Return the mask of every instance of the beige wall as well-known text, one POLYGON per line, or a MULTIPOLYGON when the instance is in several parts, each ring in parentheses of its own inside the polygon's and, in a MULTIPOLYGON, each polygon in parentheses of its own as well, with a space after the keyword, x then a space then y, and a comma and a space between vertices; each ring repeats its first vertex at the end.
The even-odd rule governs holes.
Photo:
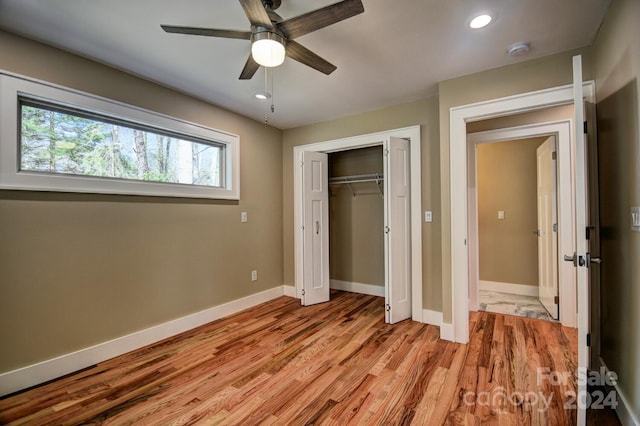
POLYGON ((541 123, 557 121, 565 119, 573 119, 574 113, 573 103, 568 105, 561 105, 518 114, 514 114, 495 118, 467 123, 467 133, 471 133, 515 127, 524 125, 541 123))
POLYGON ((281 131, 105 66, 0 31, 0 68, 124 102, 239 135, 241 147, 241 201, 233 202, 167 198, 13 191, 0 191, 0 343, 0 373, 77 350, 282 284, 282 192, 281 131), (259 270, 259 281, 251 283, 249 276, 252 269, 259 270), (248 211, 249 223, 240 224, 240 211, 248 211))
POLYGON ((575 50, 537 59, 441 82, 439 88, 440 152, 440 174, 442 231, 442 295, 443 317, 445 322, 451 322, 451 257, 450 166, 449 109, 454 107, 507 96, 570 84, 572 80, 572 55, 583 54, 584 80, 593 79, 592 64, 592 53, 590 48, 575 50))
POLYGON ((478 224, 479 250, 479 280, 534 286, 538 286, 537 237, 533 232, 537 227, 537 194, 536 149, 547 139, 543 137, 481 144, 477 147, 478 224), (505 211, 505 220, 498 220, 498 211, 505 211))
POLYGON ((423 302, 424 308, 438 311, 442 310, 440 240, 440 221, 439 158, 438 97, 431 98, 322 123, 285 130, 283 134, 282 160, 283 172, 283 212, 284 234, 284 282, 289 285, 294 285, 293 217, 293 147, 295 146, 416 125, 421 125, 422 210, 432 210, 434 214, 434 223, 423 223, 421 231, 423 248, 423 302))
POLYGON ((601 319, 601 355, 608 367, 617 372, 620 387, 636 418, 640 418, 640 340, 638 336, 640 323, 640 232, 632 232, 630 226, 630 207, 640 207, 640 92, 638 86, 640 75, 640 3, 636 0, 614 0, 599 33, 595 45, 595 69, 597 89, 598 141, 599 148, 601 249, 601 297, 599 306, 601 319))
MULTIPOLYGON (((375 182, 354 183, 350 187, 345 184, 330 186, 331 196, 329 201, 330 215, 330 277, 337 280, 381 286, 385 285, 384 250, 384 200, 375 182)), ((345 151, 329 154, 329 176, 335 177, 383 172, 383 157, 382 146, 372 147, 345 151)))

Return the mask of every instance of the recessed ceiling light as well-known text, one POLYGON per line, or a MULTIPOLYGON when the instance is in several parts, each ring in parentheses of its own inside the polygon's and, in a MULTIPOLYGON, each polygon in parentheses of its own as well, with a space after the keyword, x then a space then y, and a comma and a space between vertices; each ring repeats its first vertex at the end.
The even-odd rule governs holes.
POLYGON ((482 14, 475 17, 470 21, 469 26, 474 29, 477 29, 482 28, 486 26, 492 21, 492 17, 490 15, 486 14, 482 14))
POLYGON ((259 100, 266 100, 270 98, 271 98, 271 94, 269 92, 265 91, 261 92, 259 92, 255 94, 255 97, 259 100))

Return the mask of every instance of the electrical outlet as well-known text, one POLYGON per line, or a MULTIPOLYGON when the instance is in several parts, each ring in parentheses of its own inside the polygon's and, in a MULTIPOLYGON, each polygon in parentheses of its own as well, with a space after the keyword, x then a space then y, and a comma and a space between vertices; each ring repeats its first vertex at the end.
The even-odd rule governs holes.
POLYGON ((640 232, 640 207, 632 207, 631 209, 631 213, 632 231, 640 232))
POLYGON ((505 212, 503 211, 498 211, 498 219, 500 220, 504 220, 505 218, 505 212))
POLYGON ((243 223, 247 223, 248 221, 248 213, 246 212, 241 212, 241 222, 243 223))
POLYGON ((425 211, 425 222, 432 222, 433 220, 433 218, 432 211, 425 211))
POLYGON ((251 270, 251 281, 257 281, 258 277, 257 279, 257 270, 253 270, 252 272, 251 270))

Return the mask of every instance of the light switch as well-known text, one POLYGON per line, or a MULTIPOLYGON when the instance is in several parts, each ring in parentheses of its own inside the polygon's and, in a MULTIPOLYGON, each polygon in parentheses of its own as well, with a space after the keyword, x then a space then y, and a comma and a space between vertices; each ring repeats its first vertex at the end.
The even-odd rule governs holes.
POLYGON ((257 270, 253 270, 252 272, 251 270, 251 281, 257 281, 258 277, 257 276, 257 270))
POLYGON ((498 211, 498 219, 500 220, 504 220, 505 218, 505 212, 503 211, 498 211))
POLYGON ((425 211, 425 222, 432 222, 433 220, 432 211, 425 211))
POLYGON ((631 209, 632 225, 632 231, 640 232, 640 207, 632 207, 631 209))
POLYGON ((248 216, 247 212, 241 212, 241 222, 243 223, 247 223, 248 221, 248 216))

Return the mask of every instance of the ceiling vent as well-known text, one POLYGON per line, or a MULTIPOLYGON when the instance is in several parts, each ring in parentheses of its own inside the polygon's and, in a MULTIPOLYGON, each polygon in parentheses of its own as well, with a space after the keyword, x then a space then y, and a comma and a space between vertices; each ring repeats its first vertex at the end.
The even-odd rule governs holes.
POLYGON ((529 52, 530 48, 530 43, 528 42, 517 42, 508 47, 507 50, 509 56, 520 56, 525 54, 529 52))

